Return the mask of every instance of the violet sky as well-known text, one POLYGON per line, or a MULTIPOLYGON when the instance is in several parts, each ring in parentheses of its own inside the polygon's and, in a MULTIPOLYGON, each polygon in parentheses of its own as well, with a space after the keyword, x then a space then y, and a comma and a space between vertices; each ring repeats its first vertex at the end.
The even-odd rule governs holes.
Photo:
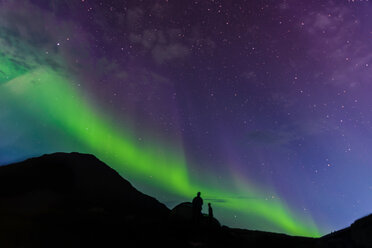
MULTIPOLYGON (((170 143, 181 141, 191 174, 198 180, 209 174, 219 175, 227 186, 234 183, 224 175, 234 174, 254 184, 274 188, 278 195, 297 211, 311 215, 322 234, 348 226, 356 219, 370 213, 372 209, 372 85, 372 4, 368 1, 336 1, 292 0, 262 1, 224 0, 100 1, 96 0, 64 1, 35 0, 21 1, 0 0, 0 42, 15 36, 35 48, 34 54, 15 41, 13 47, 0 47, 0 55, 10 53, 21 61, 26 59, 29 68, 34 64, 46 64, 59 69, 58 56, 68 63, 64 70, 80 79, 71 83, 83 92, 95 105, 118 123, 130 122, 139 141, 149 135, 156 140, 165 140, 170 143), (54 58, 38 60, 37 52, 54 58)), ((30 127, 28 123, 12 123, 6 119, 11 115, 4 104, 0 109, 0 163, 8 163, 28 157, 61 150, 73 150, 77 146, 69 140, 54 140, 48 131, 30 127), (43 139, 36 142, 35 135, 43 139)))

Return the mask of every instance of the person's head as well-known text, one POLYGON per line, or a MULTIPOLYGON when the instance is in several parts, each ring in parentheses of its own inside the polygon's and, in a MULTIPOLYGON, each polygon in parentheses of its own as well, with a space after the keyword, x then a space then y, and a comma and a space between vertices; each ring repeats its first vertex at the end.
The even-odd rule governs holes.
POLYGON ((197 195, 199 198, 201 194, 201 192, 198 192, 197 195))
POLYGON ((211 203, 208 203, 208 206, 211 207, 211 203))

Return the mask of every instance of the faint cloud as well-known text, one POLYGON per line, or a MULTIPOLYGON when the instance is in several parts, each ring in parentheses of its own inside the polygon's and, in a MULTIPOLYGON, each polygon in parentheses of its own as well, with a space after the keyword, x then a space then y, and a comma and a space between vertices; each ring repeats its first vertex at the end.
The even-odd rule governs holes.
POLYGON ((163 5, 159 3, 155 3, 152 7, 151 10, 151 14, 159 18, 163 18, 165 16, 167 9, 165 5, 163 3, 163 5))
POLYGON ((271 93, 271 100, 276 104, 280 104, 282 107, 287 108, 294 106, 297 102, 297 100, 295 97, 291 96, 291 94, 287 92, 275 92, 271 93))
POLYGON ((162 64, 173 60, 185 57, 189 55, 189 49, 185 46, 179 43, 174 43, 176 44, 164 45, 159 45, 155 46, 152 52, 153 57, 158 64, 162 64))
POLYGON ((129 28, 132 30, 128 37, 129 37, 129 41, 143 49, 138 53, 147 56, 151 56, 155 63, 159 65, 162 65, 169 62, 180 61, 191 55, 192 49, 198 49, 198 53, 206 53, 211 54, 217 46, 214 40, 205 36, 205 32, 203 32, 199 24, 189 28, 191 29, 186 33, 183 27, 178 27, 174 25, 169 25, 155 24, 164 22, 165 17, 170 18, 175 13, 171 13, 168 5, 157 2, 152 5, 148 5, 148 8, 133 8, 128 11, 128 16, 127 18, 128 26, 132 27, 134 26, 137 28, 129 28), (146 24, 146 29, 143 20, 143 16, 151 15, 155 19, 154 24, 146 24))
POLYGON ((245 72, 241 74, 242 79, 248 80, 250 82, 256 82, 257 78, 257 74, 253 71, 247 71, 249 72, 245 72))
POLYGON ((328 28, 332 28, 332 25, 335 20, 331 19, 327 14, 323 13, 317 13, 314 17, 312 27, 313 25, 313 29, 309 29, 310 33, 311 32, 314 30, 323 30, 328 28))
MULTIPOLYGON (((83 42, 77 42, 80 38, 75 35, 75 28, 70 22, 58 20, 52 12, 42 9, 29 1, 21 0, 16 2, 12 1, 0 2, 0 45, 1 49, 0 53, 3 53, 4 59, 9 60, 13 66, 17 66, 23 68, 27 71, 31 70, 39 66, 47 66, 56 71, 60 70, 68 65, 61 60, 60 54, 70 55, 83 57, 84 49, 82 49, 83 42), (74 42, 70 42, 73 38, 74 42), (51 27, 58 27, 57 29, 51 27)), ((74 72, 76 66, 70 69, 74 72)))
POLYGON ((253 130, 249 132, 244 136, 249 143, 253 143, 256 145, 269 146, 274 145, 285 146, 297 141, 306 139, 308 137, 322 135, 335 131, 338 132, 338 127, 330 122, 326 122, 320 118, 318 119, 309 119, 299 119, 289 124, 283 125, 275 129, 259 129, 253 130))
MULTIPOLYGON (((256 143, 263 144, 280 144, 287 143, 289 139, 288 140, 288 135, 285 135, 283 134, 285 133, 276 133, 270 130, 256 130, 248 133, 247 136, 248 140, 256 143)), ((289 135, 290 136, 292 136, 293 135, 289 135)))
POLYGON ((165 31, 161 30, 154 30, 146 29, 140 34, 136 34, 134 33, 130 34, 129 38, 131 42, 139 44, 144 48, 145 53, 150 53, 157 64, 161 64, 175 60, 184 58, 190 54, 189 48, 185 45, 178 41, 174 41, 174 36, 175 30, 173 29, 165 31))
POLYGON ((283 1, 279 4, 279 8, 282 10, 286 10, 289 9, 289 3, 285 0, 283 1))
POLYGON ((253 71, 249 71, 251 72, 244 73, 243 76, 247 79, 257 78, 256 77, 256 73, 253 71))
POLYGON ((129 38, 131 42, 136 43, 140 43, 144 48, 148 49, 152 49, 155 44, 158 43, 159 40, 161 40, 162 33, 155 30, 144 30, 142 34, 130 34, 129 38))
POLYGON ((369 67, 372 63, 372 52, 369 43, 366 42, 362 24, 353 10, 344 6, 330 2, 320 11, 309 12, 305 20, 307 33, 311 42, 311 47, 308 51, 308 55, 326 66, 331 75, 327 82, 336 86, 341 85, 350 87, 354 87, 361 83, 369 83, 372 79, 371 69, 369 67))
POLYGON ((235 200, 244 200, 251 199, 255 200, 257 199, 261 199, 264 197, 248 196, 242 196, 236 195, 238 196, 225 196, 221 198, 204 198, 205 201, 208 201, 214 203, 225 203, 230 202, 228 201, 232 199, 235 200))
POLYGON ((207 198, 203 200, 208 201, 214 203, 222 203, 229 202, 225 199, 221 199, 213 198, 207 198))
POLYGON ((38 67, 46 65, 55 70, 58 70, 63 67, 57 57, 58 51, 56 43, 52 44, 54 34, 46 30, 44 22, 53 23, 53 19, 52 14, 44 13, 38 8, 26 1, 19 3, 4 3, 0 4, 0 45, 1 49, 0 54, 1 58, 1 62, 9 66, 1 68, 0 81, 4 82, 12 79, 38 67), (22 4, 25 8, 19 8, 18 4, 22 4))
POLYGON ((144 11, 141 9, 137 7, 137 8, 128 9, 126 13, 126 19, 128 28, 130 28, 134 29, 139 27, 142 26, 142 22, 144 15, 144 11))

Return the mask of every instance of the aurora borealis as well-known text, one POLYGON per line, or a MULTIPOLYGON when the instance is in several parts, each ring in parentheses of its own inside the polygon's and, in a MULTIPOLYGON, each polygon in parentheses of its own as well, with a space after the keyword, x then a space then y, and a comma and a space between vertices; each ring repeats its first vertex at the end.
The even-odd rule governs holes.
POLYGON ((157 198, 170 208, 183 201, 190 201, 199 190, 206 202, 212 202, 216 216, 224 225, 307 236, 319 236, 350 225, 354 220, 370 213, 372 208, 371 160, 369 149, 372 145, 372 103, 369 97, 371 76, 371 4, 367 1, 185 1, 98 1, 94 0, 64 1, 25 0, 19 1, 0 0, 0 165, 47 153, 69 151, 91 153, 112 167, 142 191, 157 198))

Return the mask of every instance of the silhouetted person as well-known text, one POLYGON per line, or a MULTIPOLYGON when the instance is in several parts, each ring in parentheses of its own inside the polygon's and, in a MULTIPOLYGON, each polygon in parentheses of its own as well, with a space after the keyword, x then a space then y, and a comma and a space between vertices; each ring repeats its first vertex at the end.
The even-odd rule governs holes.
POLYGON ((210 219, 213 219, 213 210, 211 206, 211 203, 208 203, 208 215, 210 219))
POLYGON ((203 201, 201 197, 200 198, 201 193, 199 192, 198 192, 196 197, 193 199, 192 204, 193 220, 197 225, 200 221, 200 220, 202 213, 201 214, 202 209, 203 201))

